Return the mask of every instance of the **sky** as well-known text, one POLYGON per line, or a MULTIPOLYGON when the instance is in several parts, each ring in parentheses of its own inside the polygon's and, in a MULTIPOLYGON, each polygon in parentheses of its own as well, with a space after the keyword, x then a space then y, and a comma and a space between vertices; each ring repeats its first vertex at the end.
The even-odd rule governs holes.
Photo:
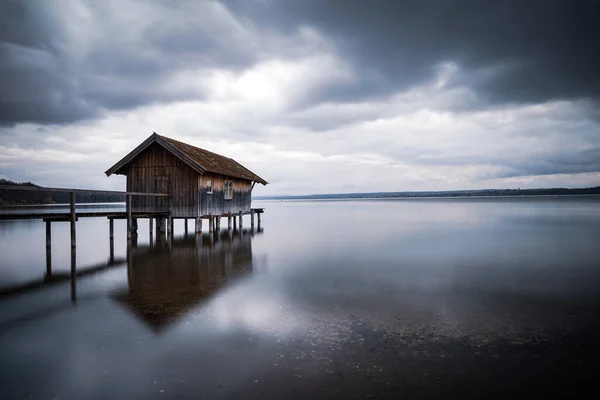
POLYGON ((600 0, 534 0, 526 1, 432 0, 391 1, 325 0, 245 0, 219 1, 156 0, 4 0, 0 2, 0 178, 49 186, 125 190, 124 178, 103 173, 154 132, 234 158, 270 183, 254 187, 254 195, 265 195, 498 188, 583 187, 600 185, 600 23, 600 0))

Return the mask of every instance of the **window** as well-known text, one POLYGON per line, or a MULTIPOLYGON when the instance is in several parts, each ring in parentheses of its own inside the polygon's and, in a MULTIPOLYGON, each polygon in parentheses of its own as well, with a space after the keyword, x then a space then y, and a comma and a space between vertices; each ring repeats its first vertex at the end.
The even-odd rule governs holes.
POLYGON ((207 194, 211 194, 213 193, 212 180, 207 180, 209 181, 206 181, 207 194))
POLYGON ((225 181, 224 186, 224 198, 227 199, 232 199, 233 197, 233 188, 232 181, 225 181))

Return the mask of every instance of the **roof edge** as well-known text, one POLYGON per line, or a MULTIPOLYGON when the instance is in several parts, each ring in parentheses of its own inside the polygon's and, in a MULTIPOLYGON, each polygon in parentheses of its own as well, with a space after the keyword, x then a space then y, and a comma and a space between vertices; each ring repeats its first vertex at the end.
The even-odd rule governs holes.
MULTIPOLYGON (((164 137, 154 132, 147 139, 131 151, 124 157, 106 171, 104 173, 108 176, 115 174, 122 174, 122 169, 132 162, 135 157, 136 157, 154 143, 156 143, 172 154, 198 173, 204 175, 209 169, 205 167, 189 156, 183 151, 169 141, 170 139, 176 142, 180 141, 164 137)), ((268 183, 268 182, 245 167, 233 159, 202 149, 204 151, 217 155, 217 156, 227 158, 258 179, 246 179, 246 180, 260 183, 265 187, 268 183)), ((184 145, 192 146, 185 143, 179 142, 184 145)))
POLYGON ((153 134, 124 157, 105 172, 106 176, 111 176, 113 174, 118 174, 119 169, 120 170, 132 161, 138 155, 152 144, 157 143, 170 152, 200 174, 205 175, 206 169, 190 158, 165 140, 154 131, 153 134))

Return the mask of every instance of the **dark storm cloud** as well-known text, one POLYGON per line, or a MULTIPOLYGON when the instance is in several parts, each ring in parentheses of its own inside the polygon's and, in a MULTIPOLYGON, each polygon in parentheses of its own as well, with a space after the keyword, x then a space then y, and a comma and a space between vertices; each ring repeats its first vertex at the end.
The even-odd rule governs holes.
POLYGON ((54 28, 43 7, 33 7, 34 3, 18 1, 5 1, 0 3, 0 123, 31 120, 49 122, 63 122, 91 115, 94 111, 75 95, 76 88, 69 78, 69 71, 62 58, 60 43, 63 39, 59 31, 54 28))
POLYGON ((590 172, 600 172, 600 148, 593 148, 577 152, 563 152, 552 155, 546 158, 537 158, 530 160, 518 162, 511 165, 513 172, 502 175, 501 177, 509 177, 541 175, 568 174, 590 172))
MULTIPOLYGON (((386 1, 332 0, 277 0, 245 1, 237 0, 222 2, 235 15, 247 17, 252 24, 286 34, 294 34, 301 27, 310 26, 322 33, 342 58, 351 64, 356 74, 356 82, 318 88, 298 105, 307 107, 322 100, 369 100, 431 80, 442 62, 456 62, 461 69, 447 85, 464 84, 476 90, 484 102, 539 102, 552 99, 600 98, 599 51, 595 38, 600 37, 600 0, 499 1, 453 0, 386 1)), ((251 65, 266 51, 272 55, 285 54, 285 47, 265 40, 254 41, 225 16, 225 24, 220 26, 215 20, 227 13, 227 9, 212 14, 218 3, 177 0, 144 2, 108 2, 80 1, 92 17, 87 20, 74 11, 65 19, 66 7, 75 8, 80 2, 31 1, 7 0, 0 3, 0 125, 21 122, 60 123, 95 116, 104 110, 125 109, 151 103, 203 98, 198 89, 172 88, 169 79, 184 69, 215 67, 240 70, 251 65), (69 40, 82 34, 66 25, 85 28, 89 23, 100 40, 90 42, 89 47, 78 55, 69 40), (155 22, 132 34, 129 29, 150 18, 155 22)))
POLYGON ((457 167, 464 165, 485 165, 499 168, 494 172, 487 172, 478 178, 483 179, 507 178, 562 174, 593 173, 600 172, 600 146, 588 149, 576 151, 569 151, 562 149, 550 149, 542 151, 533 150, 527 150, 517 154, 475 154, 461 155, 435 154, 423 155, 416 152, 405 151, 400 158, 414 165, 425 166, 457 167))
POLYGON ((127 3, 113 3, 89 1, 74 2, 6 0, 0 3, 0 124, 9 125, 19 122, 58 123, 70 122, 99 115, 103 110, 119 110, 157 102, 168 102, 202 97, 198 90, 184 87, 173 88, 169 80, 176 74, 189 68, 225 67, 234 70, 249 65, 258 56, 249 48, 240 50, 226 32, 219 31, 219 26, 211 26, 211 10, 218 14, 217 3, 166 1, 127 3), (152 18, 161 22, 142 26, 140 22, 152 18), (77 6, 82 6, 90 16, 84 16, 77 6), (123 10, 125 21, 120 14, 123 10))
POLYGON ((600 0, 541 0, 521 1, 439 0, 388 1, 334 0, 302 0, 249 2, 240 0, 227 2, 233 9, 282 29, 294 29, 302 25, 314 26, 334 41, 343 57, 352 62, 361 78, 359 84, 345 87, 327 95, 339 98, 349 96, 362 98, 403 89, 429 80, 440 63, 450 61, 457 62, 462 71, 453 83, 465 83, 477 90, 483 99, 490 102, 538 102, 555 99, 600 98, 600 47, 597 42, 600 35, 600 0))

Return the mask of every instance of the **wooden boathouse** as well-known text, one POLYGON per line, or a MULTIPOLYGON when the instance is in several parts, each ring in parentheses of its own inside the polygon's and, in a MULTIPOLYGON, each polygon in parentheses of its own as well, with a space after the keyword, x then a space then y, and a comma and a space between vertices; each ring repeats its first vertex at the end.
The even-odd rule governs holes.
POLYGON ((69 212, 43 212, 39 213, 25 212, 0 213, 0 220, 42 219, 46 226, 46 274, 43 280, 38 280, 0 291, 0 297, 36 289, 45 285, 64 280, 64 274, 52 274, 51 223, 64 221, 70 223, 71 251, 71 300, 76 301, 76 277, 117 265, 114 255, 114 219, 127 219, 128 250, 137 245, 137 219, 149 219, 150 244, 153 243, 153 220, 157 220, 156 241, 164 239, 163 233, 167 233, 168 245, 173 243, 173 218, 185 219, 185 237, 188 233, 188 219, 196 219, 195 239, 202 241, 202 219, 209 219, 210 241, 219 236, 221 217, 228 217, 228 235, 232 235, 236 230, 239 217, 239 234, 243 235, 242 216, 249 214, 251 218, 250 232, 254 235, 254 214, 258 220, 258 232, 261 232, 261 215, 265 209, 251 207, 251 195, 256 182, 265 185, 269 183, 231 158, 230 158, 154 133, 126 156, 105 172, 107 176, 118 174, 127 175, 127 192, 28 186, 2 186, 6 190, 54 192, 69 192, 69 212), (76 273, 76 223, 79 218, 106 217, 109 221, 109 234, 110 256, 108 264, 91 267, 76 273), (76 194, 85 194, 90 192, 120 194, 126 195, 126 211, 104 211, 76 212, 76 194))
MULTIPOLYGON (((151 212, 164 211, 169 215, 167 225, 168 232, 172 232, 173 219, 178 218, 186 220, 191 219, 196 220, 196 232, 202 232, 202 219, 209 219, 209 230, 220 229, 220 217, 228 217, 228 227, 231 228, 232 218, 235 226, 237 217, 242 228, 242 215, 250 214, 252 228, 254 224, 254 214, 258 215, 258 222, 260 227, 260 215, 264 210, 251 208, 251 194, 256 182, 266 186, 268 182, 234 160, 230 158, 154 133, 104 173, 108 176, 115 174, 127 175, 126 193, 166 193, 169 197, 143 196, 127 196, 126 205, 129 216, 151 212)), ((158 231, 163 231, 164 218, 157 218, 158 231)), ((128 231, 136 232, 137 222, 131 221, 128 231)))

